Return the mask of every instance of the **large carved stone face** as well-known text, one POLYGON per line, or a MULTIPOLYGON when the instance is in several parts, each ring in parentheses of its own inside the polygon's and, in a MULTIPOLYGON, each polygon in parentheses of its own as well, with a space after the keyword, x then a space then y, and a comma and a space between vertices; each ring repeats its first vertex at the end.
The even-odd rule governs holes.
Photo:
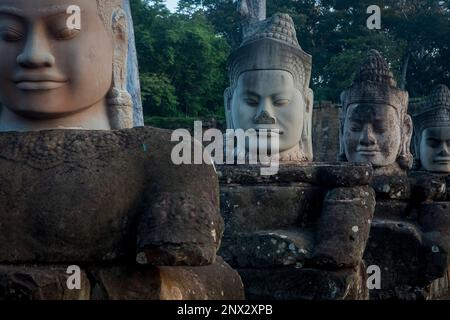
POLYGON ((398 156, 401 145, 401 129, 400 120, 396 110, 392 107, 387 105, 373 104, 354 104, 349 106, 345 121, 343 134, 345 151, 348 162, 369 163, 376 167, 382 167, 394 164, 398 156))
POLYGON ((59 118, 84 110, 104 100, 111 86, 112 76, 113 45, 111 36, 98 14, 96 0, 0 0, 0 102, 12 112, 26 118, 38 119, 59 118), (67 20, 70 16, 65 12, 70 5, 78 5, 81 9, 81 30, 71 30, 67 28, 67 20))
POLYGON ((431 172, 450 173, 450 127, 437 127, 435 128, 430 128, 423 130, 420 145, 420 160, 424 169, 431 172))
POLYGON ((293 77, 289 72, 281 70, 260 70, 245 72, 239 77, 238 82, 231 101, 231 115, 234 128, 246 130, 251 129, 269 129, 273 130, 278 129, 280 133, 280 141, 279 150, 282 152, 293 148, 299 145, 303 128, 304 115, 306 106, 301 93, 294 85, 294 81, 293 77))

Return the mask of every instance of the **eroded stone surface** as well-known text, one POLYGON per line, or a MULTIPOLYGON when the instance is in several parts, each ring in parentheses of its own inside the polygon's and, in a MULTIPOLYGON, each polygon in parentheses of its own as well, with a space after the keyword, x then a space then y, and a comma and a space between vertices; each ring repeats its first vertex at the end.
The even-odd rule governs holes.
POLYGON ((448 218, 450 205, 448 195, 448 176, 443 174, 434 174, 423 171, 412 171, 407 175, 375 176, 371 184, 377 192, 377 204, 370 238, 365 255, 365 259, 368 264, 374 264, 382 267, 382 289, 372 292, 372 299, 387 299, 392 298, 412 300, 423 299, 437 299, 444 295, 446 291, 450 289, 446 281, 446 272, 448 264, 450 240, 448 236, 450 225, 448 218))
POLYGON ((0 265, 0 300, 90 300, 90 283, 86 273, 82 270, 80 276, 80 289, 70 290, 67 285, 67 281, 70 275, 66 272, 67 268, 56 266, 24 266, 0 265))
POLYGON ((232 184, 253 185, 258 184, 296 183, 303 182, 325 187, 348 187, 364 185, 368 185, 372 178, 373 169, 368 165, 364 164, 336 163, 309 163, 307 164, 282 164, 277 174, 269 176, 262 176, 260 171, 261 167, 248 165, 244 166, 218 166, 218 172, 221 185, 232 184))
POLYGON ((219 213, 218 184, 214 168, 208 165, 176 166, 171 162, 171 153, 174 143, 170 143, 170 132, 152 128, 139 128, 119 131, 66 131, 58 130, 35 133, 4 133, 0 135, 0 241, 4 244, 0 248, 0 262, 25 263, 92 262, 124 260, 134 262, 136 258, 136 252, 156 251, 159 255, 150 254, 139 262, 172 265, 204 265, 214 261, 223 231, 223 223, 219 213))
POLYGON ((325 192, 320 188, 307 184, 283 185, 266 185, 244 186, 243 185, 231 185, 223 186, 221 190, 221 211, 225 221, 225 226, 227 233, 250 232, 261 230, 273 230, 308 225, 317 215, 321 208, 321 203, 325 192))
POLYGON ((291 265, 305 265, 306 261, 310 259, 314 246, 314 235, 311 231, 290 229, 292 230, 284 230, 262 231, 251 233, 242 233, 230 236, 229 238, 224 238, 222 248, 219 252, 222 257, 237 268, 262 268, 279 267, 291 265))
POLYGON ((388 220, 373 220, 370 236, 364 258, 367 265, 378 265, 381 269, 381 278, 382 290, 375 290, 371 291, 371 298, 376 299, 387 299, 394 298, 408 300, 413 300, 428 299, 430 295, 430 291, 427 287, 433 281, 443 276, 447 269, 448 264, 446 255, 441 252, 433 250, 433 244, 425 239, 421 230, 417 225, 409 222, 388 220))
POLYGON ((359 266, 355 268, 333 271, 303 268, 293 266, 289 267, 272 269, 239 269, 246 290, 247 298, 254 300, 259 300, 263 299, 268 300, 365 300, 368 296, 368 291, 366 285, 366 274, 363 266, 359 266))
POLYGON ((407 221, 412 219, 412 216, 416 216, 417 213, 415 209, 409 202, 405 201, 394 200, 384 199, 376 199, 376 205, 374 217, 377 219, 388 219, 401 221, 402 219, 407 221))
POLYGON ((244 292, 242 283, 238 273, 234 270, 219 257, 214 265, 199 267, 138 267, 126 266, 94 268, 92 272, 95 284, 93 292, 93 299, 100 300, 240 300, 244 299, 244 292))
POLYGON ((317 234, 317 244, 314 251, 313 260, 316 265, 338 268, 347 268, 356 266, 360 264, 368 238, 372 219, 375 208, 375 192, 369 187, 354 187, 352 188, 342 188, 332 189, 327 195, 324 201, 324 206, 320 217, 317 234))
POLYGON ((411 195, 411 189, 409 181, 407 175, 376 175, 372 180, 370 184, 375 191, 378 199, 406 200, 410 199, 411 195))
POLYGON ((433 201, 450 200, 448 192, 449 188, 447 187, 450 185, 448 179, 446 175, 438 174, 433 174, 428 172, 422 171, 413 171, 409 173, 412 192, 412 200, 417 203, 429 201, 433 201))
POLYGON ((219 257, 213 265, 198 267, 161 267, 117 264, 108 266, 102 265, 84 266, 81 270, 80 289, 69 290, 67 282, 70 276, 67 272, 67 266, 42 265, 38 266, 26 265, 0 265, 0 300, 240 300, 244 299, 244 292, 242 282, 237 272, 235 271, 219 257))
POLYGON ((339 164, 281 165, 279 174, 271 177, 261 177, 256 166, 231 166, 218 168, 221 185, 221 209, 227 227, 220 253, 233 267, 237 268, 243 279, 247 297, 251 299, 367 299, 367 292, 365 288, 365 273, 361 274, 358 269, 362 262, 362 258, 375 208, 375 193, 369 185, 372 171, 368 165, 339 164))

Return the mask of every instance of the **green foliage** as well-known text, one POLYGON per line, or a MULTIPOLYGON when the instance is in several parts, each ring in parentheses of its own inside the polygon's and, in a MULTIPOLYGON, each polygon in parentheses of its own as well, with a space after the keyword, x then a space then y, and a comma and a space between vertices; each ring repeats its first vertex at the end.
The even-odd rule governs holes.
MULTIPOLYGON (((341 91, 350 85, 358 66, 366 51, 373 48, 379 50, 388 60, 400 86, 407 89, 412 97, 424 96, 438 83, 450 84, 450 5, 448 1, 426 0, 268 0, 268 16, 280 11, 291 14, 296 25, 298 39, 304 50, 313 56, 312 86, 316 100, 330 100, 338 103, 341 91), (382 10, 382 30, 369 30, 366 26, 368 5, 379 5, 382 10)), ((234 0, 180 0, 178 11, 170 14, 162 0, 131 0, 135 19, 137 47, 139 56, 144 99, 144 109, 148 115, 208 117, 215 115, 223 116, 223 91, 228 85, 226 63, 229 53, 241 43, 239 20, 234 0)))
POLYGON ((141 73, 140 77, 142 89, 142 97, 145 108, 145 114, 149 114, 157 116, 165 116, 170 117, 179 116, 179 111, 177 110, 178 102, 175 91, 176 91, 175 87, 171 83, 169 78, 164 74, 141 73))
POLYGON ((226 60, 231 50, 225 38, 216 32, 212 25, 200 11, 194 14, 171 14, 166 8, 161 0, 157 1, 131 0, 134 18, 136 38, 136 46, 138 52, 143 96, 144 112, 149 115, 166 116, 175 116, 179 115, 190 116, 222 114, 223 106, 223 91, 227 85, 226 60))

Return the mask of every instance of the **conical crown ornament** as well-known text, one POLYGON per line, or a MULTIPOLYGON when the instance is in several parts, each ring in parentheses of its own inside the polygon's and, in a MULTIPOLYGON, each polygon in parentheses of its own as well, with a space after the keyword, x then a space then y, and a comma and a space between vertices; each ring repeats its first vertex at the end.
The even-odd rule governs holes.
POLYGON ((351 104, 360 103, 379 103, 385 105, 387 104, 403 112, 407 111, 408 100, 409 96, 407 92, 399 89, 387 62, 379 52, 373 49, 369 50, 357 74, 351 87, 346 90, 342 93, 341 98, 344 110, 351 104))
POLYGON ((373 49, 368 51, 367 55, 359 70, 354 82, 356 83, 363 82, 370 82, 382 84, 387 85, 393 87, 397 87, 397 84, 391 71, 386 61, 378 51, 373 49))
POLYGON ((444 85, 438 85, 427 98, 421 110, 420 110, 413 116, 414 120, 415 128, 417 133, 421 133, 424 129, 434 127, 450 127, 450 91, 448 87, 444 85))
POLYGON ((308 90, 310 81, 312 64, 312 57, 303 51, 298 42, 294 23, 291 17, 286 14, 274 14, 276 15, 262 21, 257 21, 250 25, 246 33, 241 46, 229 57, 229 70, 231 87, 234 88, 240 75, 244 72, 258 70, 284 70, 291 73, 298 88, 308 90))

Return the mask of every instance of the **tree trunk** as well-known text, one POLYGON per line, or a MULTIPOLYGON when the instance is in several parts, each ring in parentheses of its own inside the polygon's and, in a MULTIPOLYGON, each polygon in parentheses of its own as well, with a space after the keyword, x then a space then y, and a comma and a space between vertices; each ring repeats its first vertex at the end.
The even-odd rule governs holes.
POLYGON ((410 57, 410 51, 408 50, 404 59, 403 63, 401 76, 400 83, 400 88, 403 90, 407 89, 406 88, 407 80, 406 80, 409 63, 410 57))

